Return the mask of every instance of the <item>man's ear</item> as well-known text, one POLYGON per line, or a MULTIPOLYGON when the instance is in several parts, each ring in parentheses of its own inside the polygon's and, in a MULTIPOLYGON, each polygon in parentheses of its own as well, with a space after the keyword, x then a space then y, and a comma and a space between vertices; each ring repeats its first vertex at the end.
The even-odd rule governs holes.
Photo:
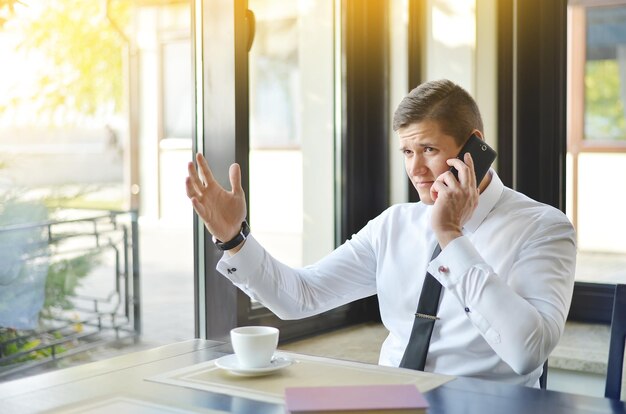
POLYGON ((481 131, 480 131, 476 129, 475 128, 472 132, 472 134, 474 134, 480 138, 480 139, 484 141, 484 137, 481 131))

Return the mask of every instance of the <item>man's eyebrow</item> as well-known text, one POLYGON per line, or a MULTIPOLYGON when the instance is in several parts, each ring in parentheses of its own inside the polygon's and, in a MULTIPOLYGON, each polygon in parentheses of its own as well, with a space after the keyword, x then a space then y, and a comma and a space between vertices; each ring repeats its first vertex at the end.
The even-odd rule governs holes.
MULTIPOLYGON (((422 148, 429 147, 437 148, 439 146, 438 145, 431 142, 421 142, 415 145, 422 148)), ((411 147, 409 145, 401 144, 399 148, 399 150, 410 149, 409 147, 411 147)))

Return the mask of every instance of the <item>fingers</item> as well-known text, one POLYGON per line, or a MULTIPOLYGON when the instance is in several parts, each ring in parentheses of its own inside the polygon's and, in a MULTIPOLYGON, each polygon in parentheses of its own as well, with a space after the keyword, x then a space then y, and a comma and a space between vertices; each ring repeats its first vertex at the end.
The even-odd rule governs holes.
POLYGON ((200 174, 203 181, 207 186, 212 184, 215 180, 212 173, 210 169, 207 161, 201 153, 196 153, 196 159, 197 163, 200 174))
POLYGON ((438 184, 438 180, 437 182, 436 180, 430 188, 430 195, 433 202, 437 200, 440 187, 440 184, 438 184))
POLYGON ((188 176, 186 180, 186 185, 187 193, 188 197, 196 196, 200 195, 202 190, 204 186, 198 175, 197 171, 193 163, 189 161, 188 166, 188 176))
POLYGON ((192 179, 190 176, 186 178, 185 182, 186 188, 186 192, 187 196, 191 199, 196 196, 197 192, 194 187, 194 185, 192 181, 192 179))
POLYGON ((204 220, 204 214, 206 210, 205 208, 199 200, 195 197, 191 198, 192 205, 197 214, 204 220))
POLYGON ((196 153, 197 169, 192 162, 188 163, 188 178, 186 181, 186 186, 187 196, 190 198, 194 196, 200 196, 204 193, 206 188, 212 187, 216 182, 211 170, 205 157, 200 153, 196 153))
POLYGON ((464 155, 464 161, 465 163, 468 167, 467 175, 468 183, 470 186, 470 188, 475 188, 477 187, 475 170, 474 165, 473 159, 470 153, 469 152, 465 154, 464 155))
POLYGON ((449 170, 444 172, 437 177, 430 189, 431 197, 435 202, 438 199, 440 195, 449 193, 451 191, 458 191, 464 188, 475 188, 475 175, 473 172, 474 165, 470 153, 465 153, 463 161, 457 158, 451 158, 446 161, 450 167, 454 167, 457 171, 457 177, 449 170))
POLYGON ((241 182, 241 170, 239 164, 235 163, 230 165, 229 172, 229 176, 232 192, 237 195, 242 195, 244 191, 243 190, 241 182))
MULTIPOLYGON (((476 187, 476 180, 474 170, 474 165, 473 160, 470 153, 466 153, 465 152, 463 162, 457 158, 452 158, 447 160, 448 165, 455 168, 458 172, 458 182, 463 186, 467 185, 471 188, 476 187)), ((451 185, 455 185, 456 183, 451 181, 451 182, 446 181, 446 184, 451 185)), ((447 175, 447 172, 441 175, 443 176, 447 175)))

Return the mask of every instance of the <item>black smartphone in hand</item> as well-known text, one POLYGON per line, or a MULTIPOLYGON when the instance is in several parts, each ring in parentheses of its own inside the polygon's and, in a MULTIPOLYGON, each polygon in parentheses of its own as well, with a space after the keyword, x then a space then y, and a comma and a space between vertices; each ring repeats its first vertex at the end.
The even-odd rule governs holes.
MULTIPOLYGON (((471 154, 474 164, 474 168, 476 176, 476 185, 478 186, 488 171, 491 165, 495 159, 497 154, 487 143, 474 134, 472 134, 459 152, 457 158, 463 161, 464 159, 464 154, 468 152, 471 154)), ((455 167, 451 167, 450 170, 458 181, 458 172, 455 167)))

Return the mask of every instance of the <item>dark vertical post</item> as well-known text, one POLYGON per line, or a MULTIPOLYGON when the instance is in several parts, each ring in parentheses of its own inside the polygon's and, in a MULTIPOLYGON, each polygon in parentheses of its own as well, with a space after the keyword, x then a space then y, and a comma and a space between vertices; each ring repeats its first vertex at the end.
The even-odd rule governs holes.
POLYGON ((409 91, 423 82, 423 64, 424 42, 426 31, 426 3, 422 0, 409 0, 408 7, 408 75, 409 91))
MULTIPOLYGON (((137 335, 140 335, 142 331, 141 316, 141 289, 140 268, 139 245, 139 237, 138 214, 138 210, 131 210, 131 248, 132 256, 131 263, 132 267, 133 299, 133 322, 134 330, 137 335)), ((126 271, 126 280, 129 277, 127 269, 126 271)), ((125 250, 125 256, 128 256, 128 250, 125 250)), ((128 290, 126 290, 126 294, 128 294, 128 290)))
POLYGON ((515 179, 515 189, 537 200, 564 210, 565 206, 566 105, 566 42, 567 28, 566 24, 567 0, 525 0, 516 2, 516 72, 515 179))
MULTIPOLYGON (((389 0, 343 0, 343 31, 344 57, 342 66, 344 87, 343 92, 343 115, 341 155, 341 233, 339 242, 343 242, 386 208, 389 204, 389 158, 388 143, 389 135, 388 67, 389 57, 389 0)), ((376 320, 380 318, 377 300, 373 298, 364 300, 354 307, 357 320, 376 320)))
MULTIPOLYGON (((426 3, 422 0, 409 0, 408 39, 408 75, 409 91, 423 82, 423 68, 424 42, 426 31, 426 3)), ((409 201, 414 202, 419 201, 419 196, 410 180, 407 179, 409 201)))
POLYGON ((344 0, 344 56, 343 73, 345 85, 343 101, 344 120, 342 139, 341 191, 342 197, 341 241, 344 241, 387 207, 389 202, 388 187, 389 176, 388 127, 388 55, 389 51, 388 8, 388 0, 344 0))
POLYGON ((514 0, 501 0, 496 3, 497 11, 497 72, 498 76, 497 83, 497 110, 498 174, 504 184, 510 187, 514 187, 513 167, 514 145, 514 87, 513 83, 514 75, 513 61, 514 39, 514 0))
MULTIPOLYGON (((195 59, 202 59, 202 105, 202 113, 196 115, 202 117, 203 130, 197 132, 203 136, 204 154, 212 168, 216 180, 224 187, 230 189, 228 170, 231 163, 238 162, 241 166, 244 191, 248 193, 248 59, 247 22, 246 18, 247 0, 203 0, 202 21, 202 28, 194 27, 194 33, 202 29, 202 56, 195 59)), ((206 304, 206 338, 211 339, 225 339, 231 328, 237 326, 238 307, 242 306, 240 298, 243 294, 229 281, 218 273, 215 268, 222 254, 214 246, 210 236, 205 229, 200 235, 196 226, 195 230, 196 247, 198 239, 202 237, 204 242, 204 275, 206 304)))

